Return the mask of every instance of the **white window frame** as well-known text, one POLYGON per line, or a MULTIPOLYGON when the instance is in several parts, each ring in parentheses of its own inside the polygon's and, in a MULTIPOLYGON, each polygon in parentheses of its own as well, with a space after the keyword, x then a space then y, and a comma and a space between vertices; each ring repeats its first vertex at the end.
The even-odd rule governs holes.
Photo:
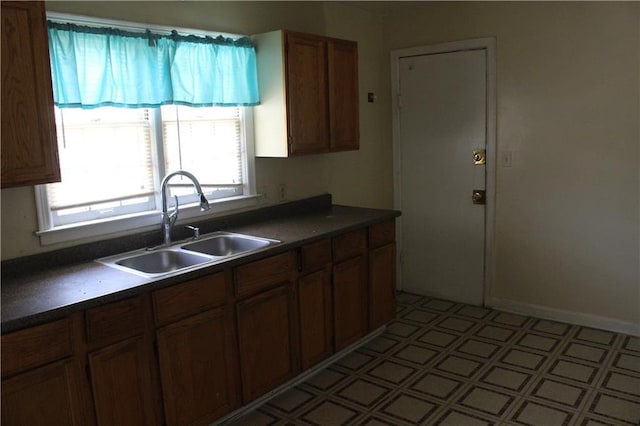
MULTIPOLYGON (((156 228, 160 231, 161 214, 160 210, 150 211, 98 220, 53 227, 45 185, 36 185, 34 189, 39 228, 36 234, 40 239, 41 245, 47 245, 89 239, 98 239, 103 236, 135 232, 146 232, 156 228)), ((252 107, 240 107, 242 126, 241 144, 243 167, 243 195, 239 196, 210 201, 211 209, 204 213, 200 211, 198 203, 180 205, 180 212, 178 224, 191 220, 203 220, 233 211, 256 207, 259 196, 256 192, 253 111, 252 107)), ((174 30, 184 33, 216 36, 220 35, 237 38, 242 35, 223 33, 215 33, 199 30, 171 27, 166 27, 121 21, 117 21, 63 14, 47 13, 47 19, 74 23, 79 25, 106 26, 137 30, 146 29, 169 33, 174 30)), ((156 182, 158 189, 161 182, 156 182)))

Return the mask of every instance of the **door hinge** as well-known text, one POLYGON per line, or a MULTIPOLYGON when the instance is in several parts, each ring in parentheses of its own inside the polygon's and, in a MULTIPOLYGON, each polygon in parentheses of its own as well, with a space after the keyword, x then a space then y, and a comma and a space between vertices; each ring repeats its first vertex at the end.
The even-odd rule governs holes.
POLYGON ((401 109, 403 107, 402 102, 402 98, 401 94, 397 94, 397 105, 398 109, 401 109))
POLYGON ((293 139, 291 135, 290 134, 287 138, 287 141, 289 145, 293 145, 293 139))

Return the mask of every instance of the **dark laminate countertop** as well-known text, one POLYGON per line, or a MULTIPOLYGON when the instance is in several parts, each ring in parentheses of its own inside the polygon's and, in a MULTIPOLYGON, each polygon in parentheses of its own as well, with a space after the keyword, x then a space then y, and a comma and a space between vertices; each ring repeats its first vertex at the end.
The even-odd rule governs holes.
MULTIPOLYGON (((246 215, 240 220, 231 216, 200 224, 204 234, 217 229, 279 240, 283 242, 271 248, 166 278, 146 278, 97 263, 91 259, 144 247, 145 243, 137 247, 123 246, 123 242, 97 243, 79 249, 74 252, 64 251, 11 261, 3 262, 2 269, 1 310, 2 334, 62 317, 70 313, 209 274, 218 270, 286 251, 315 240, 328 237, 399 216, 400 212, 396 211, 332 205, 330 195, 313 198, 312 202, 294 203, 288 208, 268 208, 246 215), (89 259, 71 260, 79 252, 95 256, 89 259), (61 265, 61 258, 65 258, 67 264, 61 265)), ((139 237, 136 241, 148 241, 139 237)))

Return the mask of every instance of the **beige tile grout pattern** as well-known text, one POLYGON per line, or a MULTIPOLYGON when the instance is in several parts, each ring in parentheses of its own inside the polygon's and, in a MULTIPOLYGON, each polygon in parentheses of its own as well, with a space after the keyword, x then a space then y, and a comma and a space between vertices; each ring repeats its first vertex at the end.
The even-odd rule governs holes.
POLYGON ((640 338, 596 329, 528 317, 401 292, 398 296, 397 315, 383 334, 296 386, 235 421, 232 425, 450 425, 455 426, 478 425, 590 426, 605 425, 640 425, 640 338))

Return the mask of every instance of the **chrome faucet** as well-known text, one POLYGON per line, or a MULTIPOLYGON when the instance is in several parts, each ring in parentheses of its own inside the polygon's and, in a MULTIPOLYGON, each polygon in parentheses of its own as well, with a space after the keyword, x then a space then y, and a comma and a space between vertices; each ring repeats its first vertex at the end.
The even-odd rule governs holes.
POLYGON ((194 175, 186 171, 178 170, 165 176, 161 184, 162 210, 162 221, 163 245, 167 246, 171 244, 171 231, 177 219, 179 210, 178 197, 174 195, 175 203, 175 207, 172 213, 168 214, 167 197, 167 188, 169 180, 176 175, 181 175, 189 178, 192 182, 200 200, 200 208, 202 212, 210 209, 209 203, 203 192, 200 184, 194 175))

